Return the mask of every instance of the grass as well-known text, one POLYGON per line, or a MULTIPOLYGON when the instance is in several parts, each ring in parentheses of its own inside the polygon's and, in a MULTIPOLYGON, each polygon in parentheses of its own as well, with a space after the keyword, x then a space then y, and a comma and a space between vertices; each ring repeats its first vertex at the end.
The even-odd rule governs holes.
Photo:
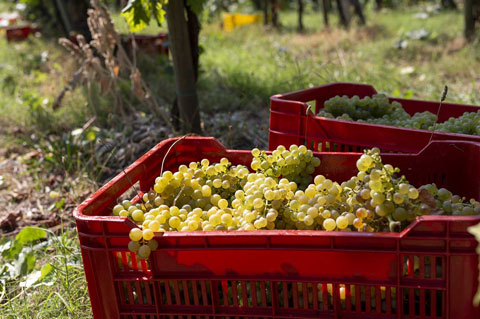
POLYGON ((25 245, 18 255, 29 254, 33 262, 28 275, 13 275, 8 273, 8 269, 16 269, 15 265, 22 264, 21 257, 7 257, 9 252, 4 245, 14 240, 2 239, 0 247, 0 251, 3 255, 4 260, 0 274, 0 308, 1 318, 9 319, 24 318, 88 318, 92 317, 78 242, 75 230, 61 230, 58 234, 50 232, 42 239, 34 240, 25 245), (48 269, 48 274, 40 280, 34 281, 34 274, 48 269))
MULTIPOLYGON (((248 116, 243 124, 257 131, 258 140, 246 140, 240 147, 266 146, 268 122, 268 99, 272 95, 331 82, 344 81, 372 84, 378 91, 395 96, 438 100, 446 83, 450 89, 447 101, 480 105, 480 74, 476 72, 480 67, 480 52, 478 44, 466 45, 461 38, 463 18, 460 12, 440 12, 423 21, 413 17, 421 8, 380 12, 367 11, 367 26, 358 28, 354 24, 350 30, 337 29, 338 22, 332 17, 330 30, 323 27, 321 14, 308 10, 305 16, 306 31, 300 34, 296 32, 296 16, 294 12, 281 12, 280 19, 283 26, 279 31, 266 29, 261 25, 244 26, 229 33, 222 32, 217 19, 203 25, 200 41, 204 50, 201 56, 201 73, 198 85, 201 110, 206 123, 206 134, 216 136, 228 146, 228 128, 232 125, 235 112, 246 112, 248 116), (431 35, 425 40, 410 40, 407 33, 420 28, 426 29, 431 35), (409 42, 405 49, 397 49, 394 44, 401 39, 409 42), (218 122, 212 125, 212 119, 218 122)), ((96 113, 100 116, 99 123, 106 126, 110 125, 108 112, 109 100, 99 100, 92 105, 83 89, 67 94, 63 107, 56 111, 50 109, 53 99, 75 69, 75 64, 55 40, 35 39, 15 44, 7 44, 2 35, 0 41, 0 133, 0 147, 12 146, 11 131, 20 131, 25 135, 51 133, 61 135, 81 126, 96 113)), ((20 288, 19 283, 25 280, 24 276, 5 279, 0 286, 0 294, 5 291, 0 302, 0 318, 91 318, 90 309, 75 231, 66 230, 58 235, 50 235, 47 245, 35 252, 37 265, 51 264, 55 269, 47 283, 27 288, 20 288)), ((143 57, 141 62, 143 75, 163 105, 169 105, 175 98, 171 64, 162 57, 143 57)), ((129 31, 120 16, 115 13, 114 20, 121 33, 129 31)), ((153 24, 142 33, 153 34, 166 30, 153 24)), ((62 156, 54 165, 63 170, 65 164, 62 156)), ((62 153, 63 149, 59 147, 52 153, 62 153)), ((0 269, 8 262, 1 260, 0 269)))
POLYGON ((299 34, 292 31, 295 27, 295 13, 286 13, 281 15, 284 31, 272 32, 267 36, 260 37, 262 26, 243 27, 229 34, 224 34, 215 26, 206 27, 202 38, 204 47, 209 48, 202 57, 202 65, 206 73, 201 83, 206 86, 210 83, 222 83, 247 95, 260 98, 266 104, 269 96, 275 94, 330 82, 343 81, 369 83, 379 91, 392 95, 409 96, 425 99, 438 99, 445 83, 451 88, 449 98, 451 102, 468 103, 479 103, 478 91, 480 84, 472 66, 479 65, 480 54, 477 46, 464 46, 461 37, 462 27, 461 14, 451 12, 442 12, 426 20, 413 19, 414 10, 399 12, 390 12, 374 16, 374 12, 367 14, 368 26, 359 29, 353 28, 349 31, 338 29, 325 30, 321 25, 319 14, 317 24, 308 23, 311 13, 306 17, 307 27, 314 25, 305 34, 299 34), (432 35, 426 40, 408 40, 408 46, 403 51, 394 47, 395 42, 406 37, 407 32, 423 27, 432 35), (414 67, 413 73, 403 74, 402 69, 408 66, 414 67))

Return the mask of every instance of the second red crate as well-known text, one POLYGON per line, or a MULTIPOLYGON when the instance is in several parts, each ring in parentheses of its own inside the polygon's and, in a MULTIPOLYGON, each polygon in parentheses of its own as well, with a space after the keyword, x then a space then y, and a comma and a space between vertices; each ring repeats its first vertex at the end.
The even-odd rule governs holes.
MULTIPOLYGON (((431 139, 436 140, 466 140, 480 142, 480 136, 436 132, 432 135, 431 131, 355 122, 321 117, 307 114, 308 105, 314 103, 317 111, 323 107, 325 101, 337 95, 357 96, 361 98, 378 93, 371 85, 344 83, 332 83, 316 87, 284 94, 275 95, 271 97, 269 140, 269 149, 273 150, 279 145, 304 144, 317 151, 338 152, 357 152, 367 148, 377 147, 384 151, 388 151, 408 153, 417 153, 427 145, 431 139)), ((390 98, 390 101, 397 101, 401 103, 406 112, 412 115, 418 112, 428 111, 437 115, 439 102, 405 99, 390 98)), ((439 122, 443 122, 452 117, 458 117, 467 112, 477 112, 480 108, 476 106, 443 103, 439 115, 439 122)))

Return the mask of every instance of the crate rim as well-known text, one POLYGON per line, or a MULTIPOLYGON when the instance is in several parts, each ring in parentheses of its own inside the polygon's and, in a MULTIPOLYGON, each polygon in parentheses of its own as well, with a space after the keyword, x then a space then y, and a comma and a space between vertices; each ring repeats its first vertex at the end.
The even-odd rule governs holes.
MULTIPOLYGON (((308 119, 312 119, 319 118, 324 121, 333 122, 340 122, 345 123, 349 125, 355 126, 370 127, 374 129, 378 128, 381 129, 394 129, 400 131, 412 131, 422 133, 428 132, 433 133, 433 137, 440 135, 445 134, 452 135, 450 141, 454 141, 456 136, 461 137, 466 135, 469 136, 468 134, 445 132, 433 131, 425 129, 409 128, 397 126, 388 125, 384 124, 377 124, 365 122, 360 122, 341 119, 331 118, 315 115, 309 113, 308 115, 302 114, 296 114, 283 112, 275 110, 270 110, 270 113, 285 115, 292 115, 303 118, 308 119)), ((278 131, 270 128, 269 130, 273 132, 278 133, 285 134, 285 132, 278 131)), ((296 104, 300 103, 302 105, 306 104, 305 102, 293 101, 288 101, 296 104)), ((479 142, 473 142, 479 144, 479 142)), ((351 153, 357 153, 356 151, 351 153)), ((408 153, 411 154, 416 154, 414 153, 408 153)), ((427 144, 425 147, 429 146, 427 144)))
MULTIPOLYGON (((301 89, 285 93, 275 94, 270 97, 270 101, 284 101, 286 100, 293 103, 302 105, 306 105, 306 102, 297 101, 294 99, 288 99, 293 96, 305 93, 312 92, 321 88, 325 88, 332 87, 340 85, 349 85, 362 86, 372 90, 373 94, 379 94, 375 87, 369 84, 362 83, 348 82, 332 82, 312 87, 311 88, 301 89)), ((415 99, 411 99, 392 97, 385 94, 389 99, 408 101, 424 102, 428 102, 439 103, 439 101, 421 100, 415 99)), ((461 104, 469 107, 476 107, 480 110, 480 107, 476 105, 470 104, 461 104)), ((459 104, 457 103, 448 103, 451 104, 459 104)))

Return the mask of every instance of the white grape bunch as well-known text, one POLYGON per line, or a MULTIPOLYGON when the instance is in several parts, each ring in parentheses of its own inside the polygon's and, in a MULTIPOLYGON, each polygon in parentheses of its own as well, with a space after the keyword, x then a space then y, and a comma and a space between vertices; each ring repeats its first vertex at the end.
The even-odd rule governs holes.
POLYGON ((332 97, 324 103, 324 108, 319 110, 318 116, 329 118, 333 118, 364 123, 378 124, 417 129, 433 130, 441 132, 466 134, 480 136, 480 109, 476 112, 468 112, 457 118, 453 117, 442 123, 436 123, 438 119, 436 115, 428 111, 415 113, 413 116, 407 113, 399 102, 395 101, 390 103, 387 96, 380 94, 376 94, 371 97, 365 97, 361 99, 357 96, 349 97, 345 95, 332 97))
POLYGON ((176 172, 166 171, 156 178, 153 188, 142 196, 141 200, 135 203, 125 200, 113 206, 112 215, 130 218, 137 226, 130 231, 128 249, 146 260, 159 244, 154 238, 156 233, 170 231, 220 231, 278 229, 376 232, 381 231, 398 231, 404 228, 418 216, 433 214, 462 215, 480 215, 480 203, 473 199, 467 201, 443 188, 437 189, 436 184, 429 184, 416 188, 409 184, 398 168, 383 163, 378 148, 365 151, 356 162, 357 174, 342 182, 333 181, 320 174, 311 177, 320 164, 320 159, 304 146, 293 145, 287 150, 284 146, 280 146, 270 154, 256 149, 252 150, 251 171, 244 165, 233 165, 227 158, 223 158, 217 163, 212 163, 207 159, 179 166, 176 172))

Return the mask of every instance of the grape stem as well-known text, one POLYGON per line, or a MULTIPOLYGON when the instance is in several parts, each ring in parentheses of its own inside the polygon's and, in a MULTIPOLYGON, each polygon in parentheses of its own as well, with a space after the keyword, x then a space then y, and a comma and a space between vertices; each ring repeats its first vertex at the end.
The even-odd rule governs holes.
POLYGON ((173 202, 173 206, 176 206, 176 201, 178 200, 182 193, 185 187, 185 186, 184 184, 175 198, 173 202))
POLYGON ((399 230, 401 226, 401 223, 397 221, 394 221, 392 217, 390 215, 387 217, 389 221, 389 228, 390 232, 396 232, 398 228, 399 230))
POLYGON ((169 148, 165 154, 162 160, 161 168, 160 172, 160 176, 162 175, 163 171, 164 165, 166 158, 173 147, 179 142, 188 136, 192 135, 190 134, 188 134, 181 137, 174 142, 173 143, 169 148))
POLYGON ((431 135, 428 144, 427 142, 427 146, 432 141, 436 126, 436 125, 438 121, 440 110, 441 110, 442 102, 445 101, 446 97, 448 93, 448 87, 446 84, 444 87, 437 112, 437 115, 436 120, 433 126, 431 135))

